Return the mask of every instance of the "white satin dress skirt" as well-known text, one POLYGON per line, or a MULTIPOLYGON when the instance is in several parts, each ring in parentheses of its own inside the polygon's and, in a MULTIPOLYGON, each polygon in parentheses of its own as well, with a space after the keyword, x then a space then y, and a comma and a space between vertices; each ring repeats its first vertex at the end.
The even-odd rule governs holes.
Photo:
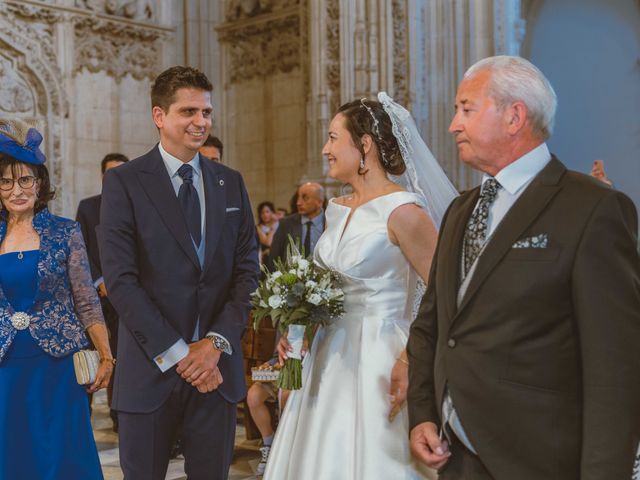
POLYGON ((422 471, 411 457, 408 438, 408 414, 405 406, 392 422, 388 421, 390 372, 407 341, 416 284, 416 276, 400 249, 389 241, 387 226, 388 218, 395 208, 408 203, 417 203, 417 196, 408 192, 395 192, 374 199, 356 209, 349 220, 351 209, 331 201, 326 212, 327 229, 319 240, 315 250, 315 259, 323 266, 337 271, 342 276, 346 313, 318 331, 310 351, 303 362, 303 387, 290 396, 277 429, 264 478, 268 480, 412 480, 437 477, 433 471, 422 471))

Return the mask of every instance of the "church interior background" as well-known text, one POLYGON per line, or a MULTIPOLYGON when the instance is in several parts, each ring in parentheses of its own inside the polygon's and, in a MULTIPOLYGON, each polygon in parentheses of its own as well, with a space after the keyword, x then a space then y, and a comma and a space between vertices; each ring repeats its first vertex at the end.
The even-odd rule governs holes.
POLYGON ((265 199, 286 207, 297 185, 305 181, 317 181, 327 186, 331 197, 343 187, 329 179, 321 151, 332 115, 342 103, 384 90, 411 111, 426 141, 456 186, 462 190, 478 184, 480 176, 458 162, 454 143, 447 130, 452 115, 456 87, 465 70, 479 58, 499 54, 518 54, 530 59, 548 76, 560 99, 555 131, 549 147, 569 168, 588 173, 595 158, 604 160, 608 177, 640 206, 640 0, 8 0, 0 0, 0 114, 20 117, 35 123, 45 135, 44 149, 58 194, 53 206, 54 213, 73 217, 79 200, 100 192, 100 159, 109 152, 120 152, 132 158, 146 152, 159 140, 150 115, 149 89, 153 78, 170 65, 185 64, 202 69, 213 82, 214 134, 224 142, 224 163, 243 173, 254 206, 265 199))

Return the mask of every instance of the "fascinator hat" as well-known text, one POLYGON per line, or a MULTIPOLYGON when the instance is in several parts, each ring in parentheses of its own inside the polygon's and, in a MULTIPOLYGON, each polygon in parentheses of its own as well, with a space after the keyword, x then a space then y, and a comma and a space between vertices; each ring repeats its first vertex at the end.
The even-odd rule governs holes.
POLYGON ((39 148, 43 138, 36 128, 32 127, 22 120, 16 119, 0 119, 0 154, 4 154, 12 157, 21 162, 33 165, 43 165, 46 161, 46 157, 39 148))

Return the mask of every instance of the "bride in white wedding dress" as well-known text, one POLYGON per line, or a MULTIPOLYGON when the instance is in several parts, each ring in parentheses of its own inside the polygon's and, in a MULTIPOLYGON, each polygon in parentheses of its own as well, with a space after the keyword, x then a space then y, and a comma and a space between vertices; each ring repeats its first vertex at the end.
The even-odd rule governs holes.
MULTIPOLYGON (((303 388, 290 396, 276 433, 265 474, 266 480, 391 480, 435 478, 435 472, 421 470, 411 457, 408 439, 408 418, 404 404, 408 380, 405 347, 416 301, 417 279, 427 277, 437 238, 437 228, 446 208, 457 193, 421 139, 408 112, 381 92, 378 102, 363 99, 342 106, 330 124, 328 140, 322 152, 329 161, 329 176, 352 186, 353 194, 330 200, 326 213, 327 228, 313 252, 316 262, 339 273, 345 295, 345 315, 319 330, 303 363, 303 388)), ((279 346, 280 353, 285 354, 287 344, 285 339, 279 346)))

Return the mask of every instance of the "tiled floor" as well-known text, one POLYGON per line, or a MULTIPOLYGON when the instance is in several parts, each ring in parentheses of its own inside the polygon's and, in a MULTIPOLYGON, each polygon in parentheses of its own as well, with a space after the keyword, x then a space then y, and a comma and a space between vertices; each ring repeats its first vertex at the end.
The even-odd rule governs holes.
MULTIPOLYGON (((92 421, 95 439, 97 444, 105 480, 122 480, 123 476, 119 466, 118 453, 118 435, 112 431, 112 425, 106 400, 106 393, 102 391, 94 396, 92 421)), ((245 441, 244 428, 238 425, 236 433, 235 453, 228 480, 256 480, 254 473, 259 460, 259 441, 245 441)), ((170 462, 167 474, 166 480, 186 480, 183 467, 183 460, 175 459, 170 462)))

